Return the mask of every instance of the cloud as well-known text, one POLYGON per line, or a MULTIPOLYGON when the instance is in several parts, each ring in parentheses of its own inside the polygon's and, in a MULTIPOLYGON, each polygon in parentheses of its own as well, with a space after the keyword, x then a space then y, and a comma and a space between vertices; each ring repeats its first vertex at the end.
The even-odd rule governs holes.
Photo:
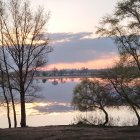
MULTIPOLYGON (((37 99, 37 101, 42 102, 56 102, 63 103, 61 102, 69 103, 71 102, 73 95, 73 90, 79 81, 70 81, 67 83, 61 83, 61 82, 60 80, 57 86, 56 86, 51 83, 54 81, 46 81, 46 83, 42 83, 42 80, 38 81, 36 81, 38 85, 42 90, 41 89, 41 94, 43 98, 37 99)), ((65 81, 66 81, 66 79, 62 79, 65 81)))
POLYGON ((83 38, 92 36, 93 33, 91 32, 81 32, 79 33, 57 33, 49 34, 49 38, 52 40, 56 42, 59 41, 57 42, 69 40, 70 41, 75 40, 79 40, 83 38))
POLYGON ((85 65, 86 63, 103 60, 116 57, 117 55, 117 48, 112 40, 108 38, 103 38, 97 39, 92 38, 92 33, 90 32, 84 32, 75 34, 71 33, 58 33, 50 34, 51 39, 53 40, 51 45, 54 49, 54 50, 49 56, 49 65, 53 65, 64 64, 70 65, 71 64, 77 63, 81 64, 80 63, 85 65))
POLYGON ((81 32, 79 33, 54 33, 46 34, 45 36, 45 34, 41 36, 43 41, 44 40, 45 40, 49 38, 51 43, 51 44, 55 44, 61 42, 66 42, 74 40, 79 40, 83 38, 89 38, 94 34, 91 32, 81 32))
POLYGON ((73 110, 71 106, 69 105, 65 105, 67 104, 63 105, 65 104, 53 104, 55 105, 46 106, 48 105, 44 106, 36 106, 31 109, 37 110, 39 113, 53 113, 56 112, 54 113, 60 112, 58 113, 63 112, 68 112, 73 110))

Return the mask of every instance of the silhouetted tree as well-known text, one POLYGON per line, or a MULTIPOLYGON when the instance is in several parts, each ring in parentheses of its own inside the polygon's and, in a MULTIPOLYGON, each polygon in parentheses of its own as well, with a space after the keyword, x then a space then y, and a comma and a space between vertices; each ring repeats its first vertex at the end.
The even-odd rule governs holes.
POLYGON ((48 19, 48 14, 45 14, 43 9, 40 7, 35 11, 34 11, 30 8, 30 4, 29 1, 15 0, 10 0, 5 2, 1 0, 0 1, 0 12, 1 34, 2 41, 1 43, 1 47, 3 47, 3 54, 7 53, 7 57, 3 58, 5 59, 1 59, 5 64, 5 69, 7 66, 7 75, 11 72, 13 73, 10 75, 9 83, 10 81, 9 86, 10 86, 14 89, 20 94, 21 114, 21 127, 26 127, 26 112, 25 105, 26 99, 25 97, 30 88, 33 83, 33 78, 36 71, 38 67, 40 67, 46 64, 46 56, 51 50, 51 49, 48 45, 48 40, 44 34, 46 30, 45 30, 48 19))
POLYGON ((140 117, 138 112, 137 109, 139 109, 140 91, 139 89, 140 85, 139 77, 140 75, 140 34, 139 36, 140 30, 140 1, 138 0, 122 0, 118 2, 116 7, 113 13, 110 15, 103 17, 103 18, 100 23, 100 27, 98 27, 98 29, 96 33, 100 35, 100 36, 104 36, 111 37, 115 42, 117 44, 120 56, 121 64, 115 66, 112 70, 108 72, 108 76, 110 81, 114 88, 125 101, 128 105, 129 104, 134 111, 138 119, 138 125, 140 125, 140 117))
POLYGON ((119 101, 119 105, 126 105, 131 107, 135 114, 138 120, 138 125, 140 125, 140 116, 138 111, 140 108, 140 80, 138 76, 137 78, 138 69, 136 67, 132 67, 127 65, 126 66, 123 62, 121 63, 116 64, 116 66, 108 70, 104 73, 105 76, 112 85, 116 92, 119 96, 120 97, 119 101))
POLYGON ((102 36, 108 36, 115 40, 116 45, 117 44, 119 52, 120 52, 120 55, 123 59, 125 56, 125 61, 126 59, 128 63, 132 63, 137 66, 139 70, 139 75, 140 73, 140 31, 140 1, 138 0, 122 0, 118 2, 113 14, 109 15, 104 17, 103 18, 100 23, 100 27, 98 27, 97 34, 99 34, 102 36))
POLYGON ((105 115, 105 122, 102 124, 105 125, 108 123, 108 114, 105 108, 106 106, 113 105, 113 97, 110 91, 110 89, 108 85, 105 85, 101 83, 98 81, 94 80, 94 81, 87 79, 85 79, 79 84, 75 87, 73 95, 72 105, 79 109, 81 111, 91 111, 97 109, 95 108, 102 110, 105 115))
POLYGON ((0 71, 1 79, 0 83, 2 90, 2 95, 0 96, 4 97, 4 101, 3 104, 7 103, 6 104, 7 112, 7 116, 9 128, 11 128, 11 124, 10 113, 10 104, 9 95, 7 91, 8 91, 5 85, 6 84, 7 86, 6 82, 7 82, 5 79, 5 75, 3 69, 2 71, 2 67, 0 63, 0 71))

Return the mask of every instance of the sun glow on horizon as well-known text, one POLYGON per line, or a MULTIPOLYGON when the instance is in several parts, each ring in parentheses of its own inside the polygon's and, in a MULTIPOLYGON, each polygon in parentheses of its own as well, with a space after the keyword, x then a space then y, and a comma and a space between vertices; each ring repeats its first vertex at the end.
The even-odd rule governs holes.
POLYGON ((48 70, 53 70, 54 68, 59 70, 64 69, 79 69, 83 68, 94 69, 101 69, 108 68, 113 66, 115 61, 119 59, 117 58, 119 57, 115 56, 112 58, 100 59, 96 60, 92 60, 84 63, 85 62, 81 62, 67 63, 62 63, 50 64, 47 66, 46 66, 39 68, 39 69, 43 71, 48 70))

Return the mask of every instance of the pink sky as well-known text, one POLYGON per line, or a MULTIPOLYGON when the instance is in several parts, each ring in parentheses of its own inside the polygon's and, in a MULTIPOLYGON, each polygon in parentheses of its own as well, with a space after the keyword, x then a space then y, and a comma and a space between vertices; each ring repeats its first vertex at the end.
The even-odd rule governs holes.
POLYGON ((109 58, 96 60, 85 62, 87 63, 81 63, 83 62, 79 63, 78 62, 68 63, 63 63, 51 64, 45 67, 41 68, 41 70, 51 70, 55 68, 59 69, 57 70, 64 69, 79 69, 83 68, 94 69, 102 69, 112 67, 117 59, 118 59, 117 56, 113 56, 115 57, 109 58))

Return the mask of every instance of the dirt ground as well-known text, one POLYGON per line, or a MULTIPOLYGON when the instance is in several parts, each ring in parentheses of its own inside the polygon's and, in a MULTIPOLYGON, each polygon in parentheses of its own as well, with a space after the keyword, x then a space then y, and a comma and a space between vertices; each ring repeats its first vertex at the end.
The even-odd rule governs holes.
POLYGON ((45 127, 35 127, 19 128, 13 129, 15 128, 9 129, 0 129, 0 140, 140 140, 140 127, 101 127, 83 126, 49 126, 45 127))

